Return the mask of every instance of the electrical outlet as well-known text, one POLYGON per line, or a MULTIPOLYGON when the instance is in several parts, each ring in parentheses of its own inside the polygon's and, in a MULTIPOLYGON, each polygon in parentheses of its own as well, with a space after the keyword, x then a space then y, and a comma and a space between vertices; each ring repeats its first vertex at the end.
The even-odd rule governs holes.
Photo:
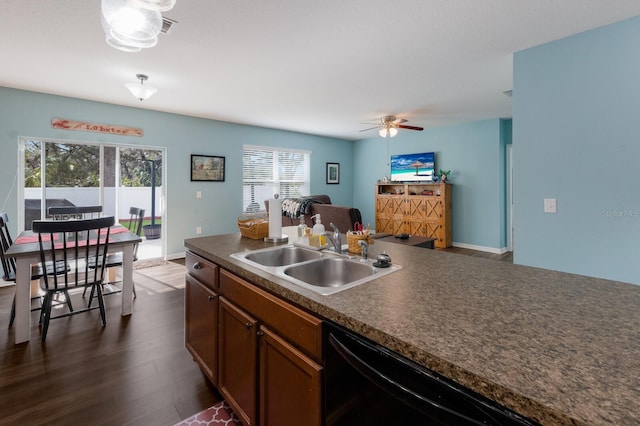
POLYGON ((202 197, 202 192, 198 190, 197 192, 196 190, 196 199, 201 199, 202 197))
POLYGON ((557 201, 554 197, 554 199, 544 199, 544 212, 547 213, 556 213, 557 211, 557 201))
POLYGON ((201 226, 197 226, 196 229, 196 234, 202 234, 202 228, 201 226))

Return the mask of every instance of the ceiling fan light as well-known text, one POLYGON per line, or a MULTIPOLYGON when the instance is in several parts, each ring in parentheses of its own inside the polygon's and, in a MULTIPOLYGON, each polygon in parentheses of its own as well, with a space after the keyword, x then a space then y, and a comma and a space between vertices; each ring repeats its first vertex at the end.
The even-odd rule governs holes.
POLYGON ((174 6, 177 0, 131 0, 131 3, 138 7, 143 8, 154 11, 165 12, 171 10, 174 6))
POLYGON ((398 132, 397 128, 391 127, 383 127, 379 129, 379 135, 384 138, 388 137, 392 137, 391 138, 396 136, 398 132))
POLYGON ((144 81, 148 79, 148 76, 141 74, 137 74, 136 76, 140 81, 140 83, 126 83, 125 86, 133 95, 141 101, 148 99, 158 91, 158 89, 152 86, 144 85, 144 81))

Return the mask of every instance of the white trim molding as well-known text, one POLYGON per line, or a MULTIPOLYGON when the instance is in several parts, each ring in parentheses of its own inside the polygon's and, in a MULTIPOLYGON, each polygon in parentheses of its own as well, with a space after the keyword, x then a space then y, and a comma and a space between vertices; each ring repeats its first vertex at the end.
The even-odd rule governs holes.
POLYGON ((479 251, 487 252, 497 254, 503 254, 509 251, 506 247, 499 248, 491 247, 481 246, 470 244, 454 242, 453 241, 452 246, 455 247, 469 249, 479 251))

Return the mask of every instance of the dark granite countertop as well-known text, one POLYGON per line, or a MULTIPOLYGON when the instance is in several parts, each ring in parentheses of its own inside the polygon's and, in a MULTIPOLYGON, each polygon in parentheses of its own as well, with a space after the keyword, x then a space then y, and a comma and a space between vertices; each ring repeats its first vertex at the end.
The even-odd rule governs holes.
POLYGON ((231 258, 229 254, 271 246, 261 241, 243 238, 238 234, 233 234, 187 239, 184 246, 218 265, 322 317, 332 320, 526 416, 545 424, 640 424, 640 286, 541 269, 379 241, 370 247, 371 258, 385 250, 394 262, 403 266, 400 271, 330 296, 321 296, 231 258))

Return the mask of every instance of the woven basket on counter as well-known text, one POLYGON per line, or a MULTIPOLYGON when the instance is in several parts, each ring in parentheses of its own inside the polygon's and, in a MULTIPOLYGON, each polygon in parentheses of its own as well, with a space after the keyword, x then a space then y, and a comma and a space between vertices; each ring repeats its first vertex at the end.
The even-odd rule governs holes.
POLYGON ((253 239, 262 239, 268 236, 269 232, 269 223, 267 219, 261 218, 238 218, 238 227, 241 233, 242 237, 253 239))
POLYGON ((348 250, 350 253, 361 254, 362 252, 362 246, 358 245, 358 241, 363 240, 367 242, 370 245, 374 244, 374 240, 371 237, 369 233, 359 234, 350 231, 346 234, 347 236, 348 250))

